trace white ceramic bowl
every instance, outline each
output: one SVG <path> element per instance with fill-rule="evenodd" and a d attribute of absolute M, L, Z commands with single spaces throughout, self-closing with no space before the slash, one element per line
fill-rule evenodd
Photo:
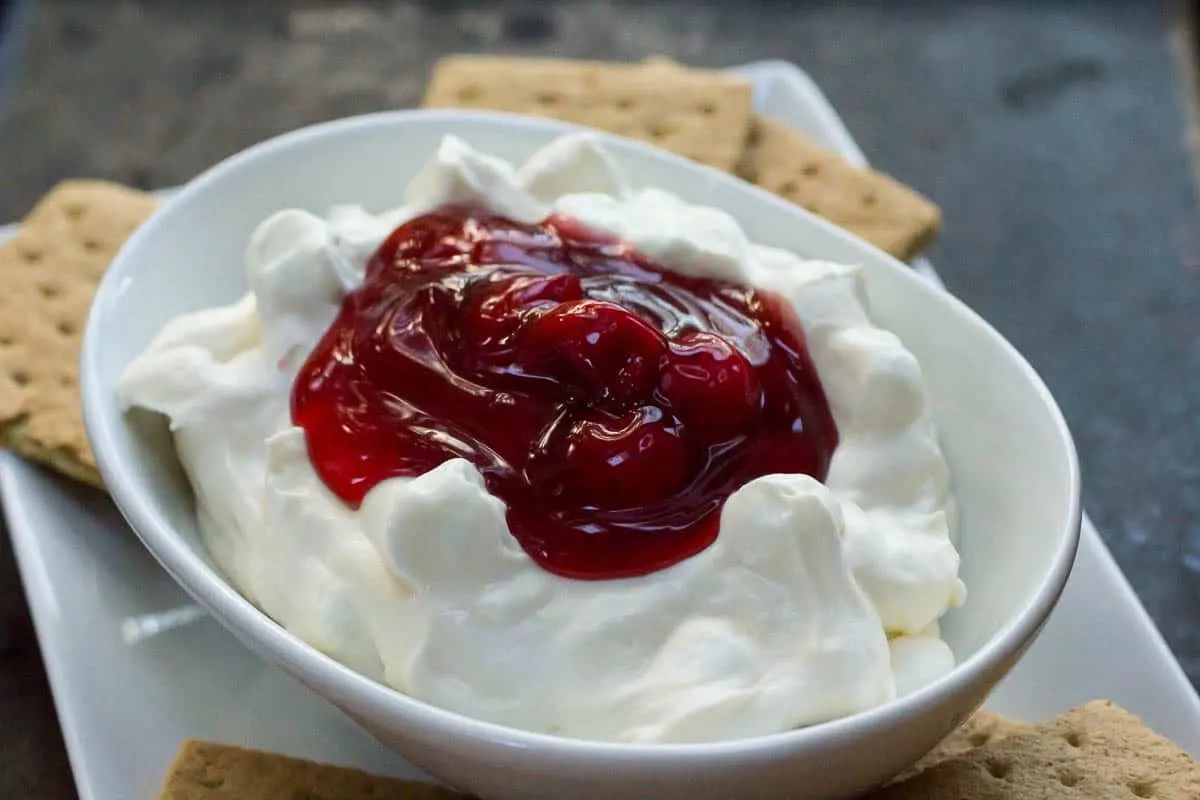
<path fill-rule="evenodd" d="M 951 674 L 913 695 L 866 713 L 809 728 L 755 739 L 699 745 L 617 745 L 557 738 L 484 723 L 423 704 L 336 663 L 283 629 L 239 595 L 214 566 L 197 533 L 192 497 L 162 423 L 122 414 L 113 391 L 119 374 L 166 321 L 184 312 L 234 300 L 245 292 L 242 252 L 253 227 L 274 211 L 293 206 L 323 214 L 332 204 L 358 203 L 375 212 L 397 205 L 402 188 L 445 133 L 455 133 L 486 152 L 518 160 L 570 126 L 511 115 L 406 110 L 353 118 L 301 129 L 254 147 L 212 168 L 173 196 L 127 243 L 101 283 L 87 328 L 81 360 L 83 401 L 91 443 L 112 496 L 139 537 L 169 572 L 248 647 L 302 680 L 411 762 L 448 783 L 487 798 L 656 798 L 785 797 L 795 800 L 849 796 L 880 783 L 916 759 L 975 710 L 1031 643 L 1059 597 L 1073 562 L 1080 524 L 1080 484 L 1074 445 L 1058 408 L 1036 373 L 1004 339 L 962 303 L 918 278 L 909 268 L 804 211 L 727 176 L 641 144 L 614 138 L 610 149 L 637 182 L 669 189 L 690 201 L 723 208 L 739 220 L 753 240 L 811 256 L 863 265 L 876 320 L 899 335 L 922 363 L 960 509 L 962 574 L 970 593 L 968 604 L 945 617 L 943 631 L 960 664 Z"/>

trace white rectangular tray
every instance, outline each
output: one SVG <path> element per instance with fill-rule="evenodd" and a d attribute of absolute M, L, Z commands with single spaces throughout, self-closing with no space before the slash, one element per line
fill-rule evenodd
<path fill-rule="evenodd" d="M 258 660 L 210 618 L 189 612 L 191 602 L 137 541 L 107 498 L 0 452 L 0 493 L 78 788 L 83 800 L 122 800 L 153 797 L 173 756 L 183 739 L 200 738 L 276 751 L 401 776 L 420 776 L 325 702 L 280 671 Z M 992 697 L 988 707 L 1018 719 L 1037 720 L 1091 699 L 1109 698 L 1130 709 L 1195 756 L 1200 756 L 1200 701 L 1089 521 L 1085 520 L 1076 566 L 1060 604 L 1037 643 Z M 737 69 L 755 82 L 757 106 L 860 162 L 866 162 L 833 110 L 807 76 L 786 62 L 764 62 Z M 182 608 L 182 625 L 129 642 L 127 622 Z M 917 266 L 936 280 L 928 263 Z M 0 240 L 12 230 L 0 228 Z"/>

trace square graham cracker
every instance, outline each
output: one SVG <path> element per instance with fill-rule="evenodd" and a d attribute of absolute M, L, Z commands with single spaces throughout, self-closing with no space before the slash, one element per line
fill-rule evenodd
<path fill-rule="evenodd" d="M 871 242 L 881 249 L 903 260 L 909 260 L 932 241 L 940 229 L 941 215 L 937 207 L 913 190 L 874 170 L 855 166 L 838 154 L 820 147 L 808 136 L 769 118 L 754 113 L 751 119 L 746 144 L 737 168 L 738 176 L 787 199 Z M 687 67 L 668 57 L 657 55 L 646 58 L 642 63 L 646 68 L 664 71 L 688 71 L 696 75 L 721 75 Z"/>
<path fill-rule="evenodd" d="M 100 181 L 69 181 L 58 185 L 40 201 L 22 222 L 16 237 L 0 246 L 0 281 L 5 289 L 0 294 L 0 442 L 24 457 L 41 462 L 70 477 L 97 486 L 103 485 L 84 431 L 78 385 L 78 353 L 83 329 L 98 282 L 119 248 L 156 207 L 152 196 L 125 187 Z"/>
<path fill-rule="evenodd" d="M 731 173 L 742 155 L 751 117 L 752 89 L 746 81 L 711 71 L 665 70 L 638 64 L 484 56 L 453 56 L 442 59 L 435 67 L 423 103 L 429 108 L 475 108 L 531 114 L 579 124 L 651 143 L 664 149 Z"/>
<path fill-rule="evenodd" d="M 853 165 L 837 154 L 819 145 L 806 135 L 770 118 L 756 115 L 752 121 L 745 151 L 737 167 L 738 176 L 810 211 L 851 232 L 901 260 L 909 260 L 932 242 L 941 228 L 941 212 L 937 206 L 910 188 L 880 173 Z"/>
<path fill-rule="evenodd" d="M 1023 731 L 1014 732 L 929 767 L 912 778 L 869 795 L 870 800 L 1137 800 L 1142 797 L 1157 800 L 1197 800 L 1200 796 L 1200 765 L 1164 738 L 1149 730 L 1140 720 L 1109 701 L 1096 701 Z"/>
<path fill-rule="evenodd" d="M 464 796 L 434 785 L 372 775 L 357 769 L 327 765 L 270 753 L 201 741 L 186 741 L 172 764 L 160 793 L 160 800 L 463 800 Z"/>
<path fill-rule="evenodd" d="M 981 710 L 903 777 L 867 796 L 863 800 L 1138 800 L 1197 800 L 1200 796 L 1200 765 L 1168 741 L 1150 731 L 1138 719 L 1108 701 L 1097 701 L 1032 727 Z M 375 776 L 353 769 L 323 765 L 283 756 L 212 743 L 189 741 L 183 745 L 164 783 L 160 800 L 265 800 L 269 798 L 302 798 L 328 800 L 451 800 L 463 797 L 445 788 Z"/>
<path fill-rule="evenodd" d="M 962 756 L 990 742 L 997 741 L 1009 735 L 1029 730 L 1029 726 L 985 710 L 981 709 L 939 743 L 936 747 L 913 765 L 890 782 L 899 783 L 945 761 Z"/>

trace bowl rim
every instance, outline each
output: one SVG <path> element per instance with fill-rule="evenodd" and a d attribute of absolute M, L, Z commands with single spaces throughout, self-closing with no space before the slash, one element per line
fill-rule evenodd
<path fill-rule="evenodd" d="M 722 172 L 640 142 L 605 133 L 596 133 L 618 156 L 623 149 L 669 163 L 678 169 L 700 171 L 727 190 L 781 207 L 803 224 L 849 242 L 863 257 L 884 264 L 922 292 L 935 295 L 993 338 L 1007 357 L 1014 360 L 1052 417 L 1059 451 L 1065 455 L 1070 496 L 1067 521 L 1045 579 L 1021 609 L 973 653 L 945 675 L 917 691 L 859 713 L 797 729 L 741 739 L 694 743 L 628 743 L 586 740 L 530 731 L 477 719 L 426 703 L 352 669 L 286 630 L 237 591 L 221 574 L 192 552 L 165 517 L 155 511 L 149 497 L 133 491 L 136 461 L 122 457 L 109 416 L 117 403 L 112 387 L 103 383 L 98 355 L 104 340 L 98 309 L 109 295 L 119 292 L 126 267 L 155 228 L 171 222 L 175 210 L 250 162 L 270 152 L 297 146 L 311 139 L 335 137 L 374 127 L 400 127 L 418 120 L 423 124 L 470 122 L 551 136 L 586 129 L 572 124 L 523 115 L 489 111 L 405 109 L 350 116 L 302 127 L 268 138 L 218 162 L 175 191 L 121 248 L 98 286 L 84 331 L 79 363 L 84 422 L 96 460 L 112 499 L 134 532 L 164 569 L 193 597 L 248 646 L 341 707 L 369 707 L 386 716 L 422 727 L 425 735 L 466 739 L 512 752 L 528 751 L 562 760 L 582 758 L 612 766 L 649 760 L 659 764 L 742 760 L 749 756 L 767 756 L 780 750 L 789 752 L 857 738 L 873 730 L 898 726 L 924 708 L 939 706 L 982 682 L 1007 659 L 1022 652 L 1041 629 L 1065 587 L 1078 548 L 1082 515 L 1081 480 L 1076 448 L 1062 412 L 1041 377 L 1009 341 L 960 299 L 922 278 L 908 266 L 836 226 L 776 196 Z"/>

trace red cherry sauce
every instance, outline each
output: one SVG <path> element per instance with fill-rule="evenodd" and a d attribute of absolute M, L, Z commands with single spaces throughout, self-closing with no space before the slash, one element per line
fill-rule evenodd
<path fill-rule="evenodd" d="M 292 419 L 305 430 L 310 459 L 327 487 L 354 508 L 374 485 L 393 476 L 417 476 L 454 457 L 466 458 L 479 468 L 490 491 L 506 503 L 509 529 L 534 561 L 555 574 L 576 579 L 608 579 L 643 575 L 672 565 L 706 548 L 717 536 L 721 505 L 732 492 L 756 477 L 772 473 L 805 473 L 823 480 L 838 437 L 805 343 L 804 333 L 789 306 L 775 295 L 730 283 L 682 277 L 665 271 L 625 244 L 597 236 L 560 217 L 529 226 L 463 208 L 446 207 L 395 229 L 369 261 L 363 285 L 345 297 L 339 315 L 302 367 L 292 390 Z"/>

